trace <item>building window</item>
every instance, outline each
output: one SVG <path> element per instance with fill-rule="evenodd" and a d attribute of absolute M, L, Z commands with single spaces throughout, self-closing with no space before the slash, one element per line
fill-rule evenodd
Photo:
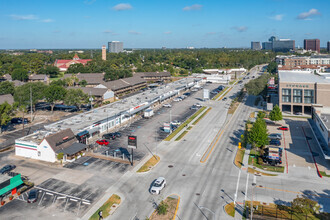
<path fill-rule="evenodd" d="M 312 90 L 304 90 L 304 103 L 311 104 L 315 103 L 314 102 L 314 91 Z"/>
<path fill-rule="evenodd" d="M 293 89 L 293 102 L 296 103 L 302 103 L 302 90 L 300 89 Z"/>
<path fill-rule="evenodd" d="M 282 89 L 282 102 L 290 103 L 291 101 L 291 89 Z"/>

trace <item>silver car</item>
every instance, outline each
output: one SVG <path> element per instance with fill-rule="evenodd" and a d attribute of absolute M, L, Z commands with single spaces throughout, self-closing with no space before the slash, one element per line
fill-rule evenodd
<path fill-rule="evenodd" d="M 153 194 L 160 194 L 160 192 L 166 185 L 166 181 L 164 177 L 158 177 L 153 183 L 150 189 L 150 193 Z"/>

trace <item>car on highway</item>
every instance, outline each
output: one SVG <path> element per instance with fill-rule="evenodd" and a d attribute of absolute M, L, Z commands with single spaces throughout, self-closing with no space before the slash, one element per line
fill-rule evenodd
<path fill-rule="evenodd" d="M 278 133 L 273 133 L 269 135 L 268 134 L 268 138 L 272 140 L 273 139 L 278 140 L 282 140 L 282 135 Z"/>
<path fill-rule="evenodd" d="M 270 145 L 280 146 L 281 144 L 280 140 L 275 139 L 271 139 L 269 142 Z"/>
<path fill-rule="evenodd" d="M 109 143 L 110 142 L 104 139 L 102 140 L 97 140 L 96 143 L 100 145 L 108 145 Z"/>
<path fill-rule="evenodd" d="M 36 189 L 32 189 L 31 191 L 30 189 L 27 200 L 28 203 L 32 203 L 37 202 L 38 196 L 38 190 Z"/>
<path fill-rule="evenodd" d="M 203 106 L 199 103 L 198 103 L 193 104 L 197 107 L 201 107 Z"/>
<path fill-rule="evenodd" d="M 0 169 L 0 173 L 3 174 L 4 174 L 16 168 L 16 166 L 14 165 L 8 165 L 4 166 L 4 167 Z"/>
<path fill-rule="evenodd" d="M 168 104 L 164 104 L 163 107 L 170 108 L 172 107 L 172 105 L 167 103 Z"/>
<path fill-rule="evenodd" d="M 158 177 L 153 183 L 150 189 L 150 193 L 153 194 L 160 194 L 161 190 L 166 186 L 166 181 L 164 177 Z"/>
<path fill-rule="evenodd" d="M 288 131 L 290 129 L 286 126 L 282 126 L 277 129 L 279 130 Z"/>
<path fill-rule="evenodd" d="M 182 100 L 183 99 L 178 97 L 173 100 L 173 101 L 177 102 L 182 101 Z"/>

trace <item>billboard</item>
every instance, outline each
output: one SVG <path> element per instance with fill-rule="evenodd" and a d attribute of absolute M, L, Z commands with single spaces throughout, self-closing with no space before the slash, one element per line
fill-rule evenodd
<path fill-rule="evenodd" d="M 210 98 L 209 93 L 210 95 L 209 90 L 210 89 L 204 89 L 203 92 L 203 99 L 209 99 Z"/>
<path fill-rule="evenodd" d="M 128 136 L 128 148 L 137 149 L 137 137 L 135 136 Z"/>

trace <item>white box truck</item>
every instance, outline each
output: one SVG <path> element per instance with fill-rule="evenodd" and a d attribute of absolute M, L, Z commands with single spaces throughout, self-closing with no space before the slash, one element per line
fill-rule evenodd
<path fill-rule="evenodd" d="M 146 109 L 144 112 L 144 118 L 151 118 L 154 114 L 153 109 Z"/>

